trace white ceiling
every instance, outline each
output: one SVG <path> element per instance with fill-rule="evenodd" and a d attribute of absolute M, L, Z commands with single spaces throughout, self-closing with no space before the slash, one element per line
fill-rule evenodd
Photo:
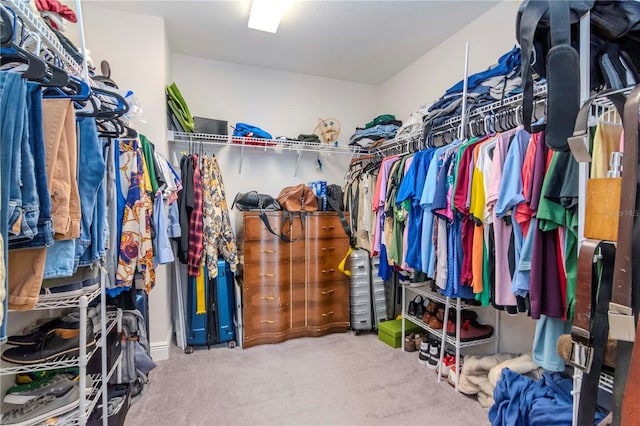
<path fill-rule="evenodd" d="M 91 2 L 104 7 L 164 17 L 169 41 L 172 52 L 236 63 L 375 85 L 381 84 L 496 4 L 500 0 L 450 1 L 294 1 L 283 17 L 276 35 L 249 29 L 247 25 L 251 1 L 111 1 Z"/>

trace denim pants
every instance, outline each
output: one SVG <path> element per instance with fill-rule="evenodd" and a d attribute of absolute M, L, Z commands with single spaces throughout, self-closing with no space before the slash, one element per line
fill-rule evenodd
<path fill-rule="evenodd" d="M 26 86 L 19 74 L 7 71 L 0 71 L 0 193 L 0 230 L 3 240 L 3 254 L 5 269 L 5 276 L 1 284 L 3 289 L 1 298 L 2 306 L 2 317 L 0 321 L 0 342 L 6 341 L 6 322 L 8 283 L 6 273 L 8 265 L 8 234 L 10 178 L 12 175 L 13 153 L 19 150 L 19 145 L 16 146 L 17 135 L 22 133 L 23 115 L 20 106 L 21 100 L 25 100 Z"/>
<path fill-rule="evenodd" d="M 78 117 L 79 158 L 80 166 L 78 170 L 78 180 L 82 215 L 80 235 L 76 245 L 75 262 L 75 270 L 79 266 L 87 266 L 104 255 L 106 216 L 106 192 L 103 184 L 105 179 L 106 167 L 102 144 L 99 138 L 95 119 L 90 117 Z"/>
<path fill-rule="evenodd" d="M 33 168 L 27 171 L 23 169 L 23 176 L 28 176 L 23 179 L 23 183 L 28 179 L 34 180 L 38 203 L 38 211 L 37 223 L 32 237 L 25 235 L 24 238 L 14 238 L 9 246 L 9 249 L 34 248 L 50 246 L 53 242 L 53 231 L 51 213 L 51 204 L 46 167 L 46 160 L 42 108 L 42 90 L 39 84 L 27 81 L 27 99 L 26 103 L 28 118 L 26 125 L 30 150 L 33 156 Z M 35 203 L 35 199 L 27 197 L 23 194 L 23 210 L 25 203 L 25 199 L 32 199 L 31 203 Z"/>

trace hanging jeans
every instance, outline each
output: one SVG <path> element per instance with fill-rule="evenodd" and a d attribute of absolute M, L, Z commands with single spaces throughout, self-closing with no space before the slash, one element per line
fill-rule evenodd
<path fill-rule="evenodd" d="M 53 233 L 50 211 L 51 207 L 46 172 L 45 145 L 42 121 L 42 98 L 41 89 L 38 84 L 21 80 L 17 82 L 12 78 L 18 91 L 9 99 L 13 106 L 8 108 L 7 112 L 14 108 L 13 128 L 10 133 L 12 139 L 7 141 L 3 125 L 3 151 L 7 146 L 11 146 L 11 163 L 8 167 L 9 179 L 3 182 L 9 186 L 8 221 L 8 240 L 3 241 L 9 248 L 7 268 L 8 272 L 8 308 L 23 310 L 32 309 L 37 302 L 43 275 L 46 252 L 46 246 L 53 242 Z M 7 93 L 3 89 L 3 98 Z"/>
<path fill-rule="evenodd" d="M 14 141 L 21 140 L 21 136 L 24 116 L 21 111 L 21 102 L 26 101 L 26 86 L 19 74 L 6 71 L 0 71 L 0 145 L 3 149 L 0 149 L 0 232 L 3 242 L 2 252 L 4 267 L 0 293 L 0 300 L 2 304 L 0 323 L 0 341 L 6 341 L 6 331 L 7 293 L 8 285 L 6 272 L 8 257 L 8 236 L 10 185 L 10 179 L 12 175 L 13 154 L 20 149 Z"/>

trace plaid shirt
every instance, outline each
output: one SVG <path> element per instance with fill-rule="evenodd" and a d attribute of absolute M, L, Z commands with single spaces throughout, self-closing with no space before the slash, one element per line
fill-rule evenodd
<path fill-rule="evenodd" d="M 191 213 L 189 225 L 188 264 L 188 275 L 192 277 L 198 276 L 200 272 L 201 259 L 203 251 L 203 216 L 202 201 L 203 197 L 202 190 L 202 180 L 199 167 L 198 155 L 193 154 L 192 159 L 194 167 L 194 176 L 193 180 L 194 190 L 194 200 L 193 209 Z"/>

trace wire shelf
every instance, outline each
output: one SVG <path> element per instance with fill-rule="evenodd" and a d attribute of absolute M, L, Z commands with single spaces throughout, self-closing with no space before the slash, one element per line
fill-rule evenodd
<path fill-rule="evenodd" d="M 32 30 L 39 34 L 41 41 L 59 57 L 64 61 L 73 72 L 79 75 L 81 72 L 81 67 L 71 55 L 69 55 L 50 28 L 42 19 L 33 12 L 30 6 L 30 2 L 22 0 L 3 0 L 1 4 L 5 6 L 9 6 L 19 17 L 23 19 L 26 25 Z"/>
<path fill-rule="evenodd" d="M 430 290 L 428 283 L 425 284 L 427 285 L 419 287 L 412 287 L 409 285 L 403 285 L 407 290 L 418 294 L 431 300 L 444 304 L 446 303 L 446 297 L 439 293 Z M 459 305 L 461 309 L 468 309 L 474 307 L 481 307 L 479 306 L 472 306 L 463 302 Z M 450 304 L 451 309 L 457 309 L 458 304 L 454 301 L 458 299 L 452 298 Z"/>
<path fill-rule="evenodd" d="M 77 308 L 79 305 L 79 301 L 82 296 L 87 296 L 87 303 L 90 303 L 100 295 L 100 287 L 88 293 L 83 293 L 70 296 L 63 296 L 46 300 L 40 300 L 33 309 L 34 310 L 56 309 L 65 308 Z"/>
<path fill-rule="evenodd" d="M 78 356 L 71 356 L 63 355 L 46 362 L 27 365 L 19 365 L 2 360 L 0 364 L 0 375 L 7 375 L 57 369 L 78 367 L 80 361 Z M 107 321 L 106 330 L 111 330 L 118 321 L 119 311 L 106 311 Z M 95 334 L 96 346 L 90 351 L 86 353 L 87 363 L 95 353 L 97 349 L 101 346 L 101 330 Z"/>
<path fill-rule="evenodd" d="M 419 326 L 438 338 L 441 342 L 442 339 L 443 331 L 442 329 L 439 330 L 433 329 L 426 324 L 422 320 L 410 315 L 403 313 L 403 318 L 408 320 Z M 488 338 L 476 340 L 465 342 L 460 341 L 459 348 L 465 348 L 495 342 L 495 334 Z M 454 337 L 447 335 L 446 338 L 446 343 L 454 347 L 456 346 L 456 340 Z"/>
<path fill-rule="evenodd" d="M 405 152 L 409 149 L 402 150 L 401 147 L 407 148 L 417 142 L 422 144 L 423 140 L 423 128 L 421 125 L 419 128 L 407 133 L 398 134 L 395 138 L 384 143 L 378 147 L 370 151 L 384 156 L 392 154 L 394 150 L 398 152 Z M 363 148 L 364 152 L 368 149 Z"/>
<path fill-rule="evenodd" d="M 467 117 L 467 122 L 476 118 L 496 111 L 516 105 L 522 102 L 523 95 L 520 93 L 515 95 L 493 103 L 476 108 L 469 113 Z M 435 133 L 441 130 L 460 124 L 462 117 L 459 115 L 446 120 L 442 123 L 432 129 L 432 133 Z M 534 89 L 534 99 L 546 96 L 547 92 L 547 86 L 546 83 L 537 85 Z"/>
<path fill-rule="evenodd" d="M 168 141 L 175 143 L 188 143 L 256 149 L 269 150 L 280 150 L 283 152 L 308 152 L 346 154 L 353 155 L 362 151 L 362 147 L 347 145 L 333 145 L 321 143 L 315 143 L 293 140 L 266 139 L 202 133 L 190 133 L 186 132 L 168 131 Z"/>
<path fill-rule="evenodd" d="M 599 380 L 599 388 L 609 393 L 613 394 L 614 382 L 614 376 L 606 372 L 601 372 Z"/>

